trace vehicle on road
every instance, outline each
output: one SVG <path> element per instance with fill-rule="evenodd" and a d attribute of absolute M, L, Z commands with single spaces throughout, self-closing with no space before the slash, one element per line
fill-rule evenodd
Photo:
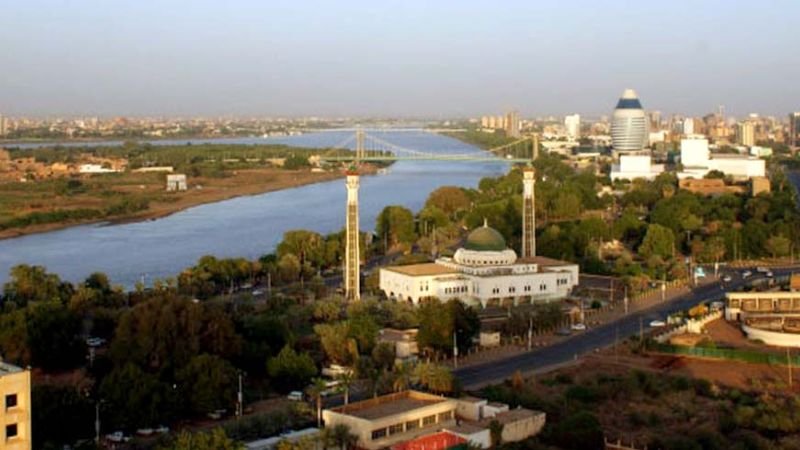
<path fill-rule="evenodd" d="M 302 401 L 303 399 L 303 393 L 299 391 L 292 391 L 287 395 L 287 399 L 291 401 Z"/>
<path fill-rule="evenodd" d="M 761 266 L 756 268 L 756 272 L 761 273 L 765 273 L 769 272 L 769 269 L 765 267 Z"/>
<path fill-rule="evenodd" d="M 257 290 L 254 290 L 250 293 L 254 296 L 260 296 L 264 294 L 264 291 L 259 289 L 255 289 Z"/>
<path fill-rule="evenodd" d="M 726 275 L 722 277 L 722 281 L 725 282 L 730 282 L 732 281 L 732 277 L 730 275 Z"/>
<path fill-rule="evenodd" d="M 581 323 L 576 323 L 571 326 L 571 329 L 577 331 L 585 331 L 587 327 L 586 326 L 585 324 Z"/>
<path fill-rule="evenodd" d="M 752 277 L 752 272 L 749 270 L 742 272 L 742 278 L 745 279 L 750 277 L 751 275 Z"/>
<path fill-rule="evenodd" d="M 649 323 L 649 325 L 650 327 L 655 328 L 665 327 L 666 325 L 666 323 L 662 320 L 654 320 Z"/>
<path fill-rule="evenodd" d="M 773 273 L 772 271 L 768 271 L 765 273 L 766 277 L 771 278 L 775 275 Z"/>

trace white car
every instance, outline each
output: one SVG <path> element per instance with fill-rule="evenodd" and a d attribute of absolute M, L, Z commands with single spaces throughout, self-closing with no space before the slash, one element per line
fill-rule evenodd
<path fill-rule="evenodd" d="M 722 281 L 725 282 L 730 282 L 732 281 L 732 277 L 730 275 L 726 275 L 722 277 Z"/>
<path fill-rule="evenodd" d="M 664 321 L 660 320 L 654 320 L 649 323 L 649 325 L 650 327 L 655 328 L 665 327 L 666 325 L 666 323 Z"/>
<path fill-rule="evenodd" d="M 303 399 L 303 393 L 299 391 L 292 391 L 287 395 L 287 399 L 291 401 L 302 401 Z"/>
<path fill-rule="evenodd" d="M 742 273 L 742 278 L 745 279 L 751 276 L 752 276 L 752 272 L 748 270 Z"/>
<path fill-rule="evenodd" d="M 765 273 L 766 277 L 771 278 L 775 275 L 773 273 L 772 271 L 768 271 Z"/>
<path fill-rule="evenodd" d="M 116 431 L 105 436 L 108 441 L 111 442 L 116 443 L 120 443 L 124 441 L 126 439 L 122 431 Z"/>
<path fill-rule="evenodd" d="M 571 326 L 572 330 L 579 331 L 585 331 L 587 327 L 586 326 L 585 324 L 581 323 L 576 323 Z"/>

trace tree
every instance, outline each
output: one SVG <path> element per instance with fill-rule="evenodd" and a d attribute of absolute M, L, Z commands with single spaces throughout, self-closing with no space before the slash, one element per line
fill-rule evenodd
<path fill-rule="evenodd" d="M 33 384 L 31 395 L 32 426 L 37 430 L 33 435 L 34 443 L 33 448 L 60 448 L 64 445 L 71 444 L 80 439 L 93 435 L 94 404 L 75 387 L 44 384 Z"/>
<path fill-rule="evenodd" d="M 311 380 L 311 385 L 307 389 L 307 394 L 315 400 L 316 408 L 316 415 L 317 425 L 318 429 L 321 425 L 322 415 L 322 396 L 325 391 L 327 387 L 325 380 L 321 378 L 315 378 Z"/>
<path fill-rule="evenodd" d="M 414 370 L 414 380 L 431 391 L 439 394 L 451 392 L 454 386 L 454 377 L 448 367 L 432 363 L 419 363 Z"/>
<path fill-rule="evenodd" d="M 5 299 L 16 303 L 21 306 L 25 306 L 28 302 L 37 301 L 66 301 L 71 295 L 72 286 L 68 283 L 63 283 L 58 276 L 47 272 L 44 267 L 22 264 L 10 268 L 10 279 L 3 287 Z"/>
<path fill-rule="evenodd" d="M 306 353 L 297 353 L 291 346 L 286 345 L 277 356 L 268 360 L 267 369 L 269 376 L 273 378 L 282 389 L 287 390 L 304 386 L 317 374 L 317 369 L 312 358 Z"/>
<path fill-rule="evenodd" d="M 236 370 L 229 362 L 215 355 L 201 354 L 191 359 L 188 365 L 179 371 L 176 378 L 177 385 L 181 393 L 181 399 L 186 402 L 189 410 L 195 414 L 202 414 L 219 409 L 227 408 L 233 403 L 235 391 Z"/>
<path fill-rule="evenodd" d="M 159 450 L 244 450 L 243 445 L 227 437 L 225 431 L 221 428 L 216 428 L 210 432 L 192 433 L 188 431 L 182 431 L 171 444 L 159 447 Z"/>
<path fill-rule="evenodd" d="M 86 347 L 81 337 L 81 319 L 60 302 L 56 301 L 47 301 L 29 305 L 27 309 L 26 320 L 27 343 L 30 351 L 30 359 L 32 365 L 48 370 L 70 369 L 79 365 L 84 361 Z"/>
<path fill-rule="evenodd" d="M 340 384 L 340 388 L 344 395 L 344 404 L 347 405 L 349 404 L 349 398 L 350 390 L 352 386 L 355 381 L 355 375 L 353 371 L 349 369 L 347 369 L 337 377 L 337 380 Z"/>
<path fill-rule="evenodd" d="M 412 244 L 416 239 L 415 226 L 413 213 L 405 207 L 399 206 L 387 206 L 381 211 L 376 220 L 376 232 L 380 239 L 387 239 L 390 246 L 401 244 Z"/>
<path fill-rule="evenodd" d="M 220 356 L 228 359 L 238 355 L 241 349 L 241 338 L 237 335 L 233 322 L 218 308 L 195 303 L 185 299 L 177 298 L 168 293 L 163 293 L 137 305 L 124 313 L 116 329 L 110 350 L 111 358 L 118 364 L 132 362 L 148 370 L 157 370 L 167 367 L 178 370 L 186 365 L 195 355 L 206 353 Z"/>
<path fill-rule="evenodd" d="M 790 253 L 791 249 L 791 241 L 787 238 L 783 236 L 777 235 L 769 238 L 766 242 L 766 249 L 769 254 L 774 258 L 786 256 Z"/>
<path fill-rule="evenodd" d="M 451 186 L 444 186 L 437 189 L 430 194 L 425 204 L 425 208 L 433 207 L 437 208 L 446 214 L 452 219 L 460 212 L 470 207 L 471 201 L 462 188 Z"/>
<path fill-rule="evenodd" d="M 395 345 L 388 342 L 381 342 L 374 347 L 371 355 L 377 369 L 384 371 L 389 370 L 394 366 L 396 357 Z"/>
<path fill-rule="evenodd" d="M 330 361 L 337 364 L 348 366 L 353 364 L 358 356 L 358 350 L 356 340 L 350 337 L 350 328 L 348 322 L 339 322 L 331 324 L 319 324 L 314 326 L 314 331 L 319 337 L 322 348 L 325 354 Z"/>
<path fill-rule="evenodd" d="M 394 377 L 392 385 L 394 392 L 400 392 L 408 389 L 410 386 L 414 377 L 415 369 L 414 365 L 409 362 L 403 362 L 394 368 Z"/>
<path fill-rule="evenodd" d="M 663 226 L 656 224 L 652 224 L 647 227 L 647 232 L 639 248 L 640 255 L 646 259 L 654 255 L 662 257 L 664 259 L 669 259 L 673 256 L 674 248 L 674 236 L 671 230 Z"/>
<path fill-rule="evenodd" d="M 422 303 L 418 309 L 418 316 L 420 324 L 417 338 L 419 346 L 437 353 L 450 354 L 453 349 L 453 335 L 455 334 L 459 350 L 464 351 L 472 346 L 472 339 L 479 332 L 480 322 L 474 309 L 457 300 L 452 300 L 446 303 L 434 299 Z"/>
<path fill-rule="evenodd" d="M 352 433 L 349 426 L 343 424 L 338 424 L 331 428 L 327 427 L 322 431 L 326 434 L 327 438 L 338 446 L 340 450 L 349 450 L 354 449 L 358 441 L 358 436 Z"/>
<path fill-rule="evenodd" d="M 559 422 L 553 429 L 549 439 L 554 444 L 562 448 L 569 450 L 600 449 L 604 448 L 603 431 L 599 421 L 593 414 L 587 411 L 580 411 L 567 417 Z"/>
<path fill-rule="evenodd" d="M 502 436 L 504 428 L 504 424 L 495 419 L 489 423 L 489 429 L 492 448 L 498 448 L 502 443 Z"/>
<path fill-rule="evenodd" d="M 137 366 L 130 362 L 114 369 L 103 381 L 100 387 L 100 397 L 105 401 L 104 412 L 104 418 L 115 428 L 134 429 L 154 426 L 161 423 L 167 423 L 174 410 L 174 397 L 172 387 L 160 382 L 156 376 L 143 371 Z"/>

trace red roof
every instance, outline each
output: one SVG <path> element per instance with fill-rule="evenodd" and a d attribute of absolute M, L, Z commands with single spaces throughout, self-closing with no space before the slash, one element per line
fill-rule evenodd
<path fill-rule="evenodd" d="M 458 445 L 466 443 L 466 439 L 447 432 L 439 432 L 426 435 L 411 440 L 396 444 L 391 447 L 392 450 L 445 450 Z"/>

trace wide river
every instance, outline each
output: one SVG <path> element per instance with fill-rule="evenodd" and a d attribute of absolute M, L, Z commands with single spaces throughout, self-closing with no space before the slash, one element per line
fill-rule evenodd
<path fill-rule="evenodd" d="M 129 288 L 142 279 L 149 284 L 155 279 L 171 276 L 192 265 L 203 255 L 255 258 L 273 251 L 287 229 L 309 229 L 323 234 L 342 230 L 345 220 L 345 188 L 343 179 L 197 206 L 157 220 L 116 225 L 99 224 L 76 226 L 56 231 L 0 240 L 0 283 L 7 281 L 10 268 L 21 263 L 41 265 L 69 281 L 79 281 L 95 271 L 106 272 L 113 282 Z M 374 230 L 376 216 L 386 205 L 402 205 L 415 211 L 421 208 L 430 192 L 441 186 L 450 185 L 474 187 L 482 177 L 500 175 L 508 171 L 508 164 L 500 160 L 494 162 L 399 161 L 391 166 L 388 174 L 362 177 L 360 192 L 360 224 L 362 230 Z M 372 135 L 399 146 L 427 152 L 450 153 L 483 153 L 480 149 L 451 138 L 418 130 L 366 130 Z M 268 139 L 254 138 L 191 141 L 248 144 L 274 142 L 307 147 L 325 147 L 340 144 L 354 132 L 342 130 Z M 171 143 L 184 143 L 188 140 L 178 140 Z M 155 140 L 154 144 L 170 143 Z"/>

